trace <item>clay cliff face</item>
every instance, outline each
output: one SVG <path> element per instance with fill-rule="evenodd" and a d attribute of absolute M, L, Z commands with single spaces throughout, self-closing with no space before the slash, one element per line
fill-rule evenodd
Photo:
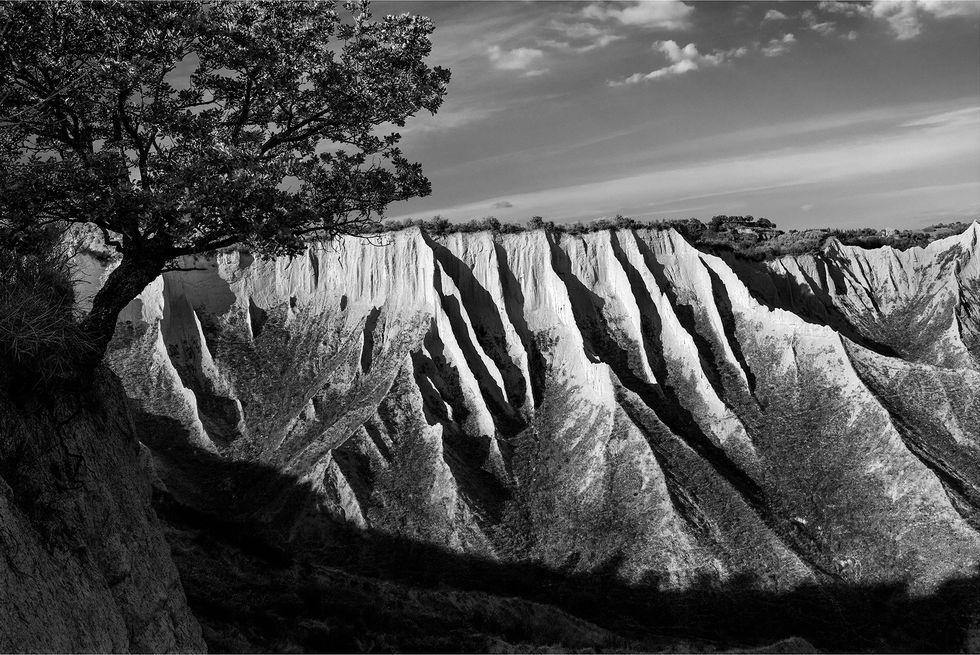
<path fill-rule="evenodd" d="M 359 530 L 395 534 L 502 561 L 529 560 L 567 571 L 612 571 L 627 580 L 681 589 L 696 582 L 749 576 L 758 584 L 780 589 L 811 581 L 907 581 L 921 591 L 974 572 L 980 561 L 980 225 L 966 233 L 904 252 L 829 246 L 823 253 L 760 264 L 705 255 L 672 231 L 605 231 L 577 237 L 543 232 L 457 234 L 436 241 L 414 228 L 371 240 L 345 239 L 295 258 L 264 261 L 239 252 L 183 261 L 189 271 L 164 273 L 122 315 L 108 360 L 126 384 L 143 441 L 153 452 L 160 481 L 179 502 L 203 511 L 267 522 L 294 540 L 323 541 L 338 522 Z M 276 475 L 239 479 L 218 476 L 208 462 L 238 462 Z M 84 267 L 93 286 L 105 272 L 93 258 Z"/>

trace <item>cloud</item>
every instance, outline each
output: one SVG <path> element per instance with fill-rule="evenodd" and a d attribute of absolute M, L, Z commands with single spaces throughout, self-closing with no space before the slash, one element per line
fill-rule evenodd
<path fill-rule="evenodd" d="M 451 98 L 439 110 L 435 115 L 423 112 L 409 119 L 404 127 L 391 126 L 385 131 L 396 131 L 404 137 L 434 133 L 440 133 L 484 120 L 487 117 L 504 109 L 507 104 L 494 104 L 483 101 L 466 104 Z"/>
<path fill-rule="evenodd" d="M 858 2 L 842 0 L 822 0 L 818 6 L 818 10 L 850 16 L 867 14 L 869 10 L 869 5 L 865 2 Z"/>
<path fill-rule="evenodd" d="M 803 212 L 808 212 L 814 209 L 815 205 L 813 204 L 808 203 L 800 206 L 800 210 L 805 211 Z"/>
<path fill-rule="evenodd" d="M 902 40 L 913 39 L 922 33 L 922 21 L 927 18 L 939 20 L 951 18 L 980 15 L 980 3 L 963 0 L 873 0 L 869 3 L 843 2 L 836 0 L 825 0 L 816 7 L 821 11 L 848 16 L 864 16 L 884 21 L 897 39 Z"/>
<path fill-rule="evenodd" d="M 800 15 L 807 28 L 823 36 L 828 36 L 836 32 L 836 24 L 831 21 L 820 21 L 815 12 L 811 10 L 806 10 Z"/>
<path fill-rule="evenodd" d="M 795 36 L 791 33 L 786 33 L 780 38 L 775 38 L 771 40 L 764 46 L 761 49 L 762 54 L 767 57 L 773 57 L 780 56 L 789 52 L 792 46 L 796 41 Z"/>
<path fill-rule="evenodd" d="M 525 215 L 539 214 L 558 220 L 605 214 L 641 206 L 663 207 L 671 203 L 698 201 L 709 198 L 738 196 L 757 197 L 761 191 L 784 189 L 816 189 L 819 184 L 825 189 L 864 189 L 873 184 L 883 184 L 889 189 L 902 188 L 898 180 L 919 179 L 924 171 L 949 170 L 974 170 L 980 161 L 975 145 L 980 126 L 963 126 L 950 124 L 939 128 L 925 127 L 892 131 L 855 138 L 837 139 L 807 148 L 793 147 L 764 150 L 726 159 L 708 159 L 672 167 L 660 166 L 613 179 L 533 191 L 509 196 Z M 491 200 L 437 209 L 439 213 L 453 219 L 481 215 Z M 964 189 L 980 191 L 980 186 L 974 181 Z M 967 183 L 965 178 L 952 180 L 947 183 Z M 812 200 L 797 200 L 796 207 Z"/>
<path fill-rule="evenodd" d="M 690 43 L 682 48 L 673 40 L 655 42 L 654 48 L 665 55 L 670 64 L 666 66 L 647 73 L 636 73 L 620 81 L 610 81 L 609 86 L 617 86 L 628 85 L 676 76 L 706 68 L 717 67 L 729 59 L 743 56 L 749 52 L 745 46 L 727 51 L 715 51 L 704 54 L 700 53 L 694 43 Z"/>
<path fill-rule="evenodd" d="M 504 200 L 502 201 L 498 201 L 493 203 L 491 207 L 497 209 L 512 208 L 514 205 L 508 201 Z"/>
<path fill-rule="evenodd" d="M 591 23 L 586 22 L 564 23 L 557 21 L 553 21 L 549 26 L 559 31 L 567 37 L 573 39 L 589 39 L 601 36 L 606 33 L 604 29 Z"/>
<path fill-rule="evenodd" d="M 580 14 L 585 18 L 599 20 L 615 20 L 624 25 L 634 26 L 652 29 L 677 30 L 690 28 L 690 17 L 695 8 L 685 4 L 679 0 L 662 0 L 656 2 L 646 1 L 633 2 L 624 7 L 593 3 L 585 7 Z"/>
<path fill-rule="evenodd" d="M 780 21 L 787 20 L 787 16 L 781 12 L 775 9 L 771 9 L 766 12 L 763 18 L 763 22 Z"/>
<path fill-rule="evenodd" d="M 899 127 L 965 127 L 980 123 L 980 107 L 968 107 L 965 108 L 934 114 L 902 123 Z"/>
<path fill-rule="evenodd" d="M 532 69 L 534 65 L 543 58 L 544 52 L 540 49 L 520 47 L 512 50 L 503 50 L 499 45 L 493 45 L 487 51 L 488 57 L 497 70 L 524 71 L 526 76 L 538 75 L 544 73 L 547 69 Z"/>
<path fill-rule="evenodd" d="M 872 10 L 874 16 L 885 20 L 896 38 L 900 40 L 906 40 L 918 36 L 921 32 L 921 27 L 918 9 L 913 2 L 878 2 L 873 5 Z"/>
<path fill-rule="evenodd" d="M 552 20 L 548 27 L 562 35 L 562 40 L 547 40 L 540 43 L 545 45 L 559 49 L 583 53 L 602 48 L 616 41 L 627 38 L 623 35 L 618 35 L 608 28 L 587 22 L 578 21 L 566 23 L 558 20 Z"/>
<path fill-rule="evenodd" d="M 908 40 L 916 37 L 922 32 L 922 20 L 927 17 L 940 20 L 957 17 L 975 17 L 980 15 L 980 3 L 956 0 L 874 0 L 866 12 L 874 17 L 885 21 L 896 38 L 900 40 Z"/>

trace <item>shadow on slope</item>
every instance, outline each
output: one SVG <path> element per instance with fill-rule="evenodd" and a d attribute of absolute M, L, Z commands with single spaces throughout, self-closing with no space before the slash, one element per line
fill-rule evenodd
<path fill-rule="evenodd" d="M 318 511 L 310 486 L 267 466 L 226 460 L 206 452 L 186 448 L 156 455 L 164 481 L 173 493 L 157 490 L 154 504 L 165 523 L 188 598 L 213 651 L 514 651 L 521 652 L 551 647 L 563 649 L 712 651 L 742 647 L 754 648 L 799 636 L 818 648 L 830 651 L 954 652 L 975 649 L 980 625 L 980 575 L 949 581 L 931 595 L 914 597 L 903 584 L 875 582 L 806 586 L 783 592 L 771 591 L 750 577 L 720 581 L 706 578 L 686 590 L 662 590 L 655 578 L 633 586 L 616 577 L 617 558 L 590 572 L 549 569 L 533 562 L 503 562 L 461 554 L 437 545 L 370 530 L 361 530 Z M 177 500 L 206 497 L 212 501 L 201 511 Z M 195 475 L 193 486 L 178 478 Z"/>
<path fill-rule="evenodd" d="M 786 271 L 777 271 L 765 262 L 744 259 L 725 252 L 721 257 L 745 286 L 754 300 L 768 308 L 785 310 L 810 323 L 829 327 L 840 334 L 872 351 L 885 356 L 896 357 L 900 354 L 891 346 L 869 336 L 849 320 L 833 301 L 832 296 L 846 292 L 842 275 L 833 261 L 819 254 L 814 256 L 820 280 L 816 280 L 801 272 L 805 282 L 800 281 Z"/>

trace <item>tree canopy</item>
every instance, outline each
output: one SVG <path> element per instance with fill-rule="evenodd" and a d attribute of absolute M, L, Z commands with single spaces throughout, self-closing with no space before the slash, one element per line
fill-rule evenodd
<path fill-rule="evenodd" d="M 401 154 L 397 129 L 419 111 L 437 112 L 445 94 L 450 71 L 426 64 L 433 25 L 427 18 L 411 15 L 372 17 L 367 1 L 339 4 L 333 0 L 302 2 L 109 2 L 2 3 L 0 11 L 0 234 L 8 245 L 19 243 L 44 226 L 86 223 L 96 226 L 123 258 L 97 296 L 87 323 L 105 349 L 119 311 L 177 257 L 239 244 L 267 255 L 297 254 L 309 240 L 357 232 L 381 217 L 388 203 L 430 193 L 420 166 Z"/>

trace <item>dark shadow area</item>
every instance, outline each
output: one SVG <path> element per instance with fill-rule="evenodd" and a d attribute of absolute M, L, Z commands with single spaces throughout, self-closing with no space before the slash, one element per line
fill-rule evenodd
<path fill-rule="evenodd" d="M 423 234 L 423 238 L 428 246 L 432 248 L 435 259 L 452 280 L 458 291 L 466 313 L 470 319 L 474 333 L 481 349 L 494 363 L 501 374 L 507 395 L 511 405 L 518 408 L 524 405 L 527 392 L 524 376 L 507 352 L 505 330 L 496 302 L 492 296 L 478 281 L 468 266 L 447 248 Z M 466 334 L 462 323 L 462 312 L 460 308 L 444 307 L 454 325 L 454 332 Z M 443 294 L 437 273 L 436 283 L 445 306 L 449 298 Z M 462 347 L 469 340 L 456 335 Z"/>
<path fill-rule="evenodd" d="M 731 402 L 731 397 L 738 395 L 738 388 L 726 388 L 725 379 L 732 381 L 732 375 L 725 376 L 722 370 L 726 365 L 724 358 L 719 356 L 711 342 L 701 332 L 698 327 L 698 320 L 693 305 L 681 303 L 672 284 L 668 279 L 666 269 L 653 252 L 647 242 L 634 229 L 633 239 L 646 267 L 653 276 L 658 287 L 666 298 L 681 326 L 692 339 L 697 350 L 702 371 L 720 398 L 727 404 Z"/>
<path fill-rule="evenodd" d="M 722 324 L 725 338 L 736 360 L 745 376 L 750 394 L 755 395 L 756 378 L 747 362 L 740 345 L 736 333 L 736 319 L 732 304 L 724 284 L 720 278 L 710 266 L 705 265 L 704 268 L 710 280 L 713 298 Z"/>
<path fill-rule="evenodd" d="M 483 468 L 488 456 L 493 435 L 485 435 L 475 438 L 464 433 L 459 426 L 470 416 L 463 395 L 458 372 L 444 356 L 444 346 L 433 326 L 425 337 L 426 349 L 433 359 L 417 351 L 412 353 L 413 370 L 416 384 L 423 395 L 423 411 L 429 425 L 441 424 L 443 428 L 443 459 L 450 468 L 463 494 L 472 504 L 493 517 L 499 517 L 502 506 L 507 497 L 507 492 L 498 479 Z M 452 416 L 447 412 L 447 406 L 451 408 Z"/>
<path fill-rule="evenodd" d="M 507 316 L 518 335 L 527 354 L 533 404 L 535 408 L 541 405 L 545 383 L 544 376 L 547 369 L 543 362 L 541 351 L 524 317 L 524 305 L 525 301 L 521 286 L 509 264 L 506 251 L 500 244 L 495 242 L 494 246 L 497 257 Z"/>
<path fill-rule="evenodd" d="M 687 651 L 761 647 L 789 637 L 801 637 L 822 650 L 838 652 L 959 652 L 967 648 L 968 631 L 980 620 L 980 575 L 949 581 L 927 597 L 912 596 L 905 584 L 830 582 L 777 592 L 749 577 L 721 582 L 706 578 L 683 590 L 662 589 L 655 578 L 634 585 L 617 577 L 614 564 L 588 573 L 546 568 L 534 562 L 501 562 L 454 552 L 443 547 L 372 530 L 362 530 L 319 511 L 311 487 L 269 466 L 226 459 L 188 446 L 164 448 L 159 438 L 152 448 L 167 491 L 157 490 L 154 505 L 166 524 L 191 608 L 204 626 L 211 650 L 386 651 L 485 651 L 498 639 L 526 651 L 549 643 L 578 648 L 588 641 L 570 617 L 560 620 L 523 608 L 519 622 L 502 618 L 503 609 L 524 601 L 545 604 L 611 632 L 590 646 L 599 650 L 662 650 L 679 646 Z M 426 608 L 446 602 L 435 619 Z"/>
<path fill-rule="evenodd" d="M 366 374 L 370 371 L 373 361 L 373 355 L 375 340 L 375 333 L 379 317 L 381 312 L 379 308 L 373 307 L 368 314 L 365 321 L 365 325 L 363 329 L 363 343 L 360 360 L 360 367 L 362 374 Z"/>

